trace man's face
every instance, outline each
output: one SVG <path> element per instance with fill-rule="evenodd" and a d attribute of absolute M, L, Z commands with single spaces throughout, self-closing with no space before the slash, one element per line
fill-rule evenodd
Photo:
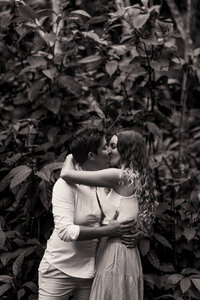
<path fill-rule="evenodd" d="M 109 156 L 108 154 L 106 140 L 104 136 L 102 139 L 102 142 L 100 146 L 97 151 L 97 155 L 96 155 L 94 163 L 95 165 L 95 169 L 97 170 L 104 169 L 109 167 Z"/>

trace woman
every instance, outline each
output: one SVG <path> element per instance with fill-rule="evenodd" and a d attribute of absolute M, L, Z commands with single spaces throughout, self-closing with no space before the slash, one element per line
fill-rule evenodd
<path fill-rule="evenodd" d="M 96 171 L 87 171 L 63 170 L 62 174 L 62 178 L 73 183 L 111 188 L 107 196 L 101 203 L 102 209 L 105 216 L 102 223 L 104 225 L 108 224 L 117 210 L 119 213 L 117 220 L 120 222 L 129 219 L 137 218 L 138 227 L 148 235 L 153 221 L 153 213 L 156 203 L 152 196 L 147 154 L 146 153 L 146 147 L 142 136 L 138 133 L 132 130 L 125 130 L 117 133 L 112 137 L 109 145 L 110 165 L 118 168 L 113 168 Z M 123 245 L 118 238 L 103 238 L 100 243 L 98 250 L 96 261 L 96 275 L 93 282 L 90 298 L 90 300 L 126 300 L 143 300 L 143 285 L 141 261 L 137 247 L 129 249 Z"/>

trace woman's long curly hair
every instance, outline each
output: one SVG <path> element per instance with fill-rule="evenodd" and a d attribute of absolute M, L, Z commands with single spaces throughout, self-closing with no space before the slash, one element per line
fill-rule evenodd
<path fill-rule="evenodd" d="M 140 228 L 145 234 L 150 235 L 152 231 L 152 225 L 154 221 L 156 201 L 153 192 L 153 182 L 152 173 L 149 166 L 149 161 L 147 153 L 146 145 L 144 139 L 141 134 L 133 130 L 123 130 L 115 134 L 118 138 L 117 145 L 117 149 L 120 155 L 120 159 L 119 164 L 124 171 L 124 175 L 127 181 L 134 185 L 135 192 L 139 199 L 139 203 L 138 224 Z"/>

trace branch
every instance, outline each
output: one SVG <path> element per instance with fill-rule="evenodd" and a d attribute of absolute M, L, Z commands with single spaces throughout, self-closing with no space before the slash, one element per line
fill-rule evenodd
<path fill-rule="evenodd" d="M 171 13 L 173 17 L 176 22 L 177 27 L 181 35 L 183 40 L 186 40 L 186 34 L 185 30 L 184 21 L 180 11 L 179 10 L 174 0 L 165 0 L 167 4 L 170 9 Z"/>

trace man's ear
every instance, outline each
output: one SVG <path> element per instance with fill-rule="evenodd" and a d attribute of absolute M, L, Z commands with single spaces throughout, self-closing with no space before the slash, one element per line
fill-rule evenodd
<path fill-rule="evenodd" d="M 96 154 L 92 153 L 94 152 L 89 152 L 88 155 L 88 159 L 94 161 L 96 158 Z"/>

